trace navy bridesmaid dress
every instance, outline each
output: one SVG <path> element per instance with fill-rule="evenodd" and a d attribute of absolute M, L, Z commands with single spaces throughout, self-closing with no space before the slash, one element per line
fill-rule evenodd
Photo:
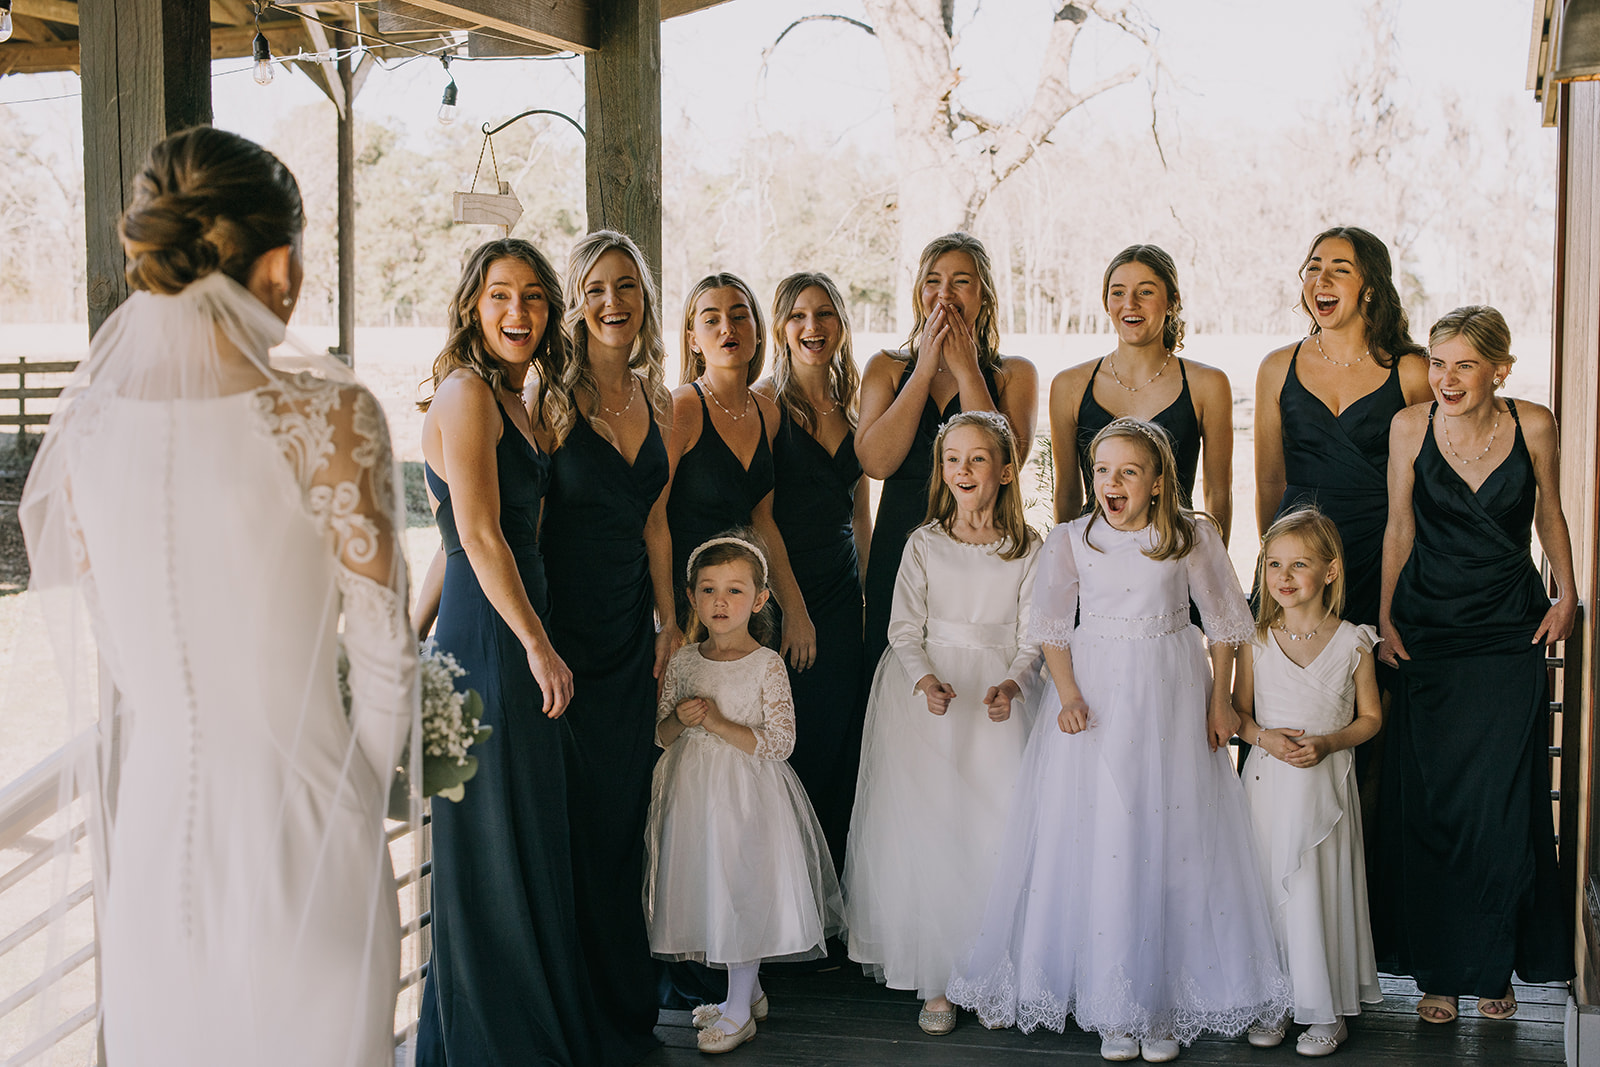
<path fill-rule="evenodd" d="M 548 719 L 523 646 L 485 596 L 458 537 L 449 485 L 425 466 L 447 563 L 435 635 L 436 647 L 453 655 L 468 674 L 457 684 L 477 691 L 483 699 L 483 723 L 494 729 L 490 739 L 473 750 L 480 766 L 460 802 L 432 801 L 432 954 L 424 988 L 415 1060 L 420 1067 L 504 1067 L 508 1064 L 577 1067 L 603 1064 L 599 1034 L 603 1025 L 590 991 L 573 889 L 562 719 Z M 502 409 L 503 432 L 495 450 L 501 527 L 533 607 L 543 615 L 546 609 L 545 569 L 539 546 L 539 513 L 550 470 L 550 458 L 533 446 Z"/>
<path fill-rule="evenodd" d="M 1171 405 L 1147 420 L 1165 430 L 1173 449 L 1181 492 L 1181 503 L 1191 508 L 1202 443 L 1201 429 L 1188 381 L 1183 359 L 1175 357 L 1182 379 L 1181 392 Z M 1084 494 L 1085 513 L 1092 508 L 1094 497 L 1092 466 L 1089 450 L 1097 434 L 1116 418 L 1100 405 L 1094 395 L 1093 383 L 1104 360 L 1097 362 L 1080 401 L 1077 420 L 1076 447 Z M 1200 617 L 1194 613 L 1197 626 Z"/>

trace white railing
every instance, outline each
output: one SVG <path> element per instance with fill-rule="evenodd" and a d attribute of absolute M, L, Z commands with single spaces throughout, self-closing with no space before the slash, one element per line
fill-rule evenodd
<path fill-rule="evenodd" d="M 64 814 L 61 810 L 62 778 L 68 762 L 63 748 L 0 791 L 0 1054 L 4 1067 L 23 1067 L 55 1049 L 63 1062 L 104 1064 L 104 1057 L 93 1022 L 97 1018 L 98 995 L 96 957 L 92 884 L 82 807 L 75 796 Z M 426 822 L 416 834 L 408 823 L 390 823 L 387 837 L 397 876 L 402 927 L 402 986 L 396 1012 L 395 1043 L 400 1045 L 415 1033 L 422 981 L 431 949 L 429 899 L 431 844 Z M 45 932 L 58 915 L 67 915 L 68 946 L 45 946 Z M 59 893 L 60 869 L 53 862 L 63 849 L 70 851 L 68 889 Z M 53 1018 L 41 1021 L 37 1014 L 40 1004 L 48 1004 Z"/>

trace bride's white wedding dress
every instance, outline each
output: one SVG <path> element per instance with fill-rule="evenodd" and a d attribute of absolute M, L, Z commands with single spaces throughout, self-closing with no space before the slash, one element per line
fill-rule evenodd
<path fill-rule="evenodd" d="M 63 405 L 24 503 L 37 585 L 52 583 L 51 546 L 64 544 L 77 565 L 69 580 L 85 596 L 101 661 L 119 692 L 120 757 L 114 779 L 102 771 L 88 783 L 105 815 L 96 878 L 104 1033 L 108 1061 L 120 1067 L 235 1064 L 389 1065 L 399 968 L 399 917 L 383 822 L 389 785 L 416 711 L 416 652 L 407 617 L 391 455 L 381 408 L 360 385 L 263 367 L 266 383 L 238 392 L 148 380 L 105 389 L 97 379 Z M 228 279 L 214 274 L 176 296 L 135 295 L 129 318 L 182 332 L 185 314 L 222 321 L 240 349 L 265 351 L 272 340 L 268 312 Z M 346 715 L 336 676 L 340 637 L 350 659 L 351 714 Z M 137 342 L 113 319 L 111 345 L 128 350 Z"/>

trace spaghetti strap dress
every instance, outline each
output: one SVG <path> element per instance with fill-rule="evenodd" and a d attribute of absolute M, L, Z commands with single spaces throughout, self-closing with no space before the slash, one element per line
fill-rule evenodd
<path fill-rule="evenodd" d="M 854 498 L 862 473 L 851 430 L 832 454 L 784 412 L 772 447 L 775 472 L 774 517 L 818 639 L 815 664 L 805 671 L 788 670 L 799 732 L 789 761 L 801 780 L 822 826 L 836 871 L 842 869 L 855 789 L 865 709 L 862 658 L 863 597 L 853 530 Z"/>
<path fill-rule="evenodd" d="M 930 397 L 925 402 L 914 440 L 899 468 L 883 482 L 875 518 L 865 585 L 865 618 L 863 668 L 863 686 L 870 686 L 872 676 L 888 643 L 888 632 L 897 576 L 904 547 L 911 531 L 925 522 L 928 505 L 929 484 L 935 469 L 933 450 L 940 425 L 961 410 L 959 391 L 941 410 Z M 991 399 L 998 401 L 999 394 L 992 369 L 984 368 L 982 374 Z M 911 370 L 911 361 L 906 362 L 894 389 L 897 396 Z"/>
<path fill-rule="evenodd" d="M 1169 406 L 1148 420 L 1166 431 L 1173 449 L 1181 492 L 1181 502 L 1186 507 L 1191 507 L 1202 442 L 1201 429 L 1187 377 L 1187 369 L 1182 358 L 1174 357 L 1182 376 L 1182 387 L 1179 395 Z M 1093 507 L 1093 480 L 1089 450 L 1095 436 L 1116 418 L 1095 399 L 1093 385 L 1104 359 L 1097 362 L 1081 398 L 1078 413 L 1076 439 L 1078 462 L 1084 489 L 1085 513 Z"/>
<path fill-rule="evenodd" d="M 653 736 L 656 689 L 654 596 L 644 538 L 645 523 L 668 478 L 667 451 L 654 419 L 632 464 L 580 414 L 563 444 L 552 454 L 542 533 L 551 602 L 548 630 L 552 645 L 574 674 L 573 698 L 563 716 L 573 874 L 579 933 L 602 1023 L 598 1036 L 607 1064 L 632 1064 L 656 1047 L 657 965 L 651 956 L 639 894 L 644 868 L 644 837 L 651 777 L 658 751 Z"/>
<path fill-rule="evenodd" d="M 563 755 L 563 719 L 548 719 L 523 646 L 487 598 L 460 542 L 449 485 L 425 465 L 427 483 L 439 505 L 435 515 L 448 560 L 434 638 L 438 648 L 453 655 L 467 673 L 458 684 L 476 690 L 483 700 L 482 722 L 494 730 L 489 740 L 473 749 L 480 765 L 461 802 L 435 801 L 431 806 L 433 851 L 431 929 L 433 944 L 421 1009 L 416 1061 L 419 1067 L 501 1067 L 507 1063 L 585 1067 L 604 1063 L 597 1036 L 602 1024 L 590 990 L 573 889 L 566 773 Z M 502 434 L 495 451 L 501 528 L 532 606 L 543 616 L 548 612 L 545 568 L 539 545 L 539 513 L 550 475 L 550 458 L 528 441 L 502 408 Z"/>
<path fill-rule="evenodd" d="M 1517 433 L 1508 456 L 1475 493 L 1441 455 L 1430 426 L 1414 463 L 1415 540 L 1394 592 L 1391 616 L 1411 659 L 1400 661 L 1398 684 L 1385 737 L 1382 812 L 1373 881 L 1374 931 L 1382 970 L 1412 976 L 1426 993 L 1501 997 L 1513 972 L 1529 983 L 1573 978 L 1572 932 L 1557 867 L 1549 794 L 1547 673 L 1544 646 L 1531 641 L 1550 604 L 1529 550 L 1536 495 L 1535 475 L 1513 399 L 1507 401 Z"/>
<path fill-rule="evenodd" d="M 667 514 L 673 549 L 672 583 L 675 587 L 679 627 L 687 627 L 690 609 L 686 594 L 687 580 L 685 571 L 690 554 L 701 544 L 735 526 L 748 525 L 754 507 L 774 489 L 774 462 L 762 412 L 753 395 L 749 401 L 760 422 L 761 432 L 758 445 L 748 467 L 744 466 L 719 434 L 711 418 L 700 384 L 692 383 L 702 409 L 702 431 L 694 446 L 680 458 L 667 504 Z"/>
<path fill-rule="evenodd" d="M 1343 619 L 1376 627 L 1381 579 L 1382 544 L 1388 508 L 1387 473 L 1390 422 L 1407 405 L 1401 385 L 1398 358 L 1382 386 L 1351 403 L 1337 416 L 1302 384 L 1297 374 L 1298 344 L 1279 395 L 1286 488 L 1275 517 L 1312 503 L 1333 520 L 1339 531 L 1345 556 L 1346 593 Z"/>

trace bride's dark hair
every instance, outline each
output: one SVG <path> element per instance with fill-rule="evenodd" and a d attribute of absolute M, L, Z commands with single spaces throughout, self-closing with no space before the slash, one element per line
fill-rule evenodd
<path fill-rule="evenodd" d="M 132 288 L 173 295 L 200 278 L 219 270 L 243 286 L 253 263 L 266 251 L 294 242 L 305 226 L 299 186 L 289 170 L 275 155 L 250 140 L 230 132 L 203 125 L 172 135 L 155 146 L 134 182 L 133 195 L 120 223 L 120 234 L 128 262 L 125 275 Z"/>

